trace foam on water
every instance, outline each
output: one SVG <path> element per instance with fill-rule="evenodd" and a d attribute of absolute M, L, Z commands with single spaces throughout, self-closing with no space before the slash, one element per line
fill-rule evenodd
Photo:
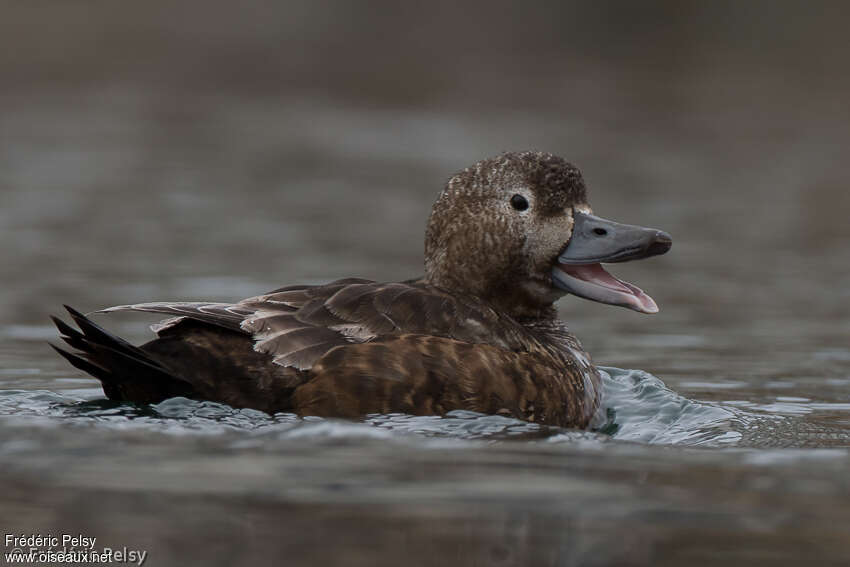
<path fill-rule="evenodd" d="M 603 409 L 606 421 L 597 428 L 620 440 L 657 444 L 712 445 L 734 444 L 742 439 L 742 431 L 746 429 L 754 417 L 739 409 L 712 403 L 695 401 L 684 397 L 671 390 L 659 378 L 640 370 L 626 370 L 610 367 L 602 367 L 604 390 Z"/>

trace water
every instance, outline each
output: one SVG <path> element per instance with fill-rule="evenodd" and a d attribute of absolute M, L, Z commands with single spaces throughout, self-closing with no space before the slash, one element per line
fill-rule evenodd
<path fill-rule="evenodd" d="M 467 18 L 445 5 L 412 15 L 389 5 L 376 12 L 281 3 L 269 18 L 211 3 L 164 10 L 105 6 L 85 13 L 59 2 L 49 22 L 36 4 L 17 4 L 0 39 L 0 109 L 0 487 L 0 525 L 6 533 L 83 533 L 106 546 L 148 549 L 148 565 L 320 564 L 373 565 L 761 565 L 850 563 L 850 261 L 850 174 L 845 164 L 850 128 L 848 61 L 843 3 L 811 11 L 794 4 L 628 5 L 554 4 Z M 179 398 L 148 407 L 104 401 L 96 382 L 76 372 L 46 346 L 57 334 L 47 319 L 66 303 L 85 311 L 116 304 L 158 300 L 236 300 L 295 282 L 315 283 L 350 276 L 396 281 L 421 274 L 423 230 L 430 205 L 449 174 L 503 149 L 545 149 L 568 157 L 584 170 L 593 211 L 608 218 L 665 229 L 675 238 L 671 254 L 611 269 L 653 295 L 662 312 L 650 317 L 569 297 L 559 311 L 606 374 L 604 406 L 591 431 L 562 430 L 462 412 L 440 417 L 370 416 L 360 423 L 265 414 Z M 119 314 L 98 321 L 136 344 L 149 339 L 146 316 Z"/>
<path fill-rule="evenodd" d="M 699 445 L 717 446 L 741 441 L 742 433 L 758 416 L 735 407 L 691 401 L 670 390 L 658 379 L 643 372 L 609 368 L 603 372 L 605 401 L 590 433 L 539 425 L 501 416 L 494 416 L 458 410 L 444 416 L 415 416 L 403 414 L 370 414 L 361 423 L 315 418 L 300 419 L 294 414 L 277 414 L 273 416 L 251 409 L 236 409 L 221 403 L 174 398 L 152 405 L 138 405 L 105 400 L 100 388 L 71 388 L 59 391 L 21 389 L 0 391 L 0 411 L 2 415 L 28 418 L 50 427 L 59 419 L 65 424 L 76 425 L 97 424 L 120 429 L 142 429 L 180 434 L 188 433 L 215 434 L 226 432 L 265 432 L 269 430 L 282 435 L 309 438 L 332 431 L 339 435 L 389 437 L 389 433 L 443 439 L 504 441 L 518 438 L 545 440 L 549 443 L 568 442 L 578 438 L 603 442 L 611 439 L 656 444 Z"/>
<path fill-rule="evenodd" d="M 158 561 L 224 564 L 261 562 L 284 551 L 294 563 L 325 563 L 358 557 L 364 563 L 411 557 L 414 564 L 464 563 L 497 564 L 627 564 L 696 562 L 710 564 L 745 553 L 760 560 L 801 560 L 813 552 L 827 564 L 844 561 L 846 508 L 835 501 L 848 493 L 846 473 L 850 458 L 845 448 L 789 449 L 766 448 L 754 431 L 794 438 L 794 417 L 683 398 L 646 373 L 607 368 L 605 421 L 598 432 L 553 430 L 502 417 L 456 412 L 446 417 L 370 416 L 361 423 L 277 415 L 176 398 L 145 408 L 105 401 L 90 384 L 66 383 L 66 390 L 4 390 L 0 403 L 3 413 L 0 470 L 8 489 L 3 501 L 16 512 L 14 526 L 27 530 L 97 534 L 102 542 L 147 549 Z"/>

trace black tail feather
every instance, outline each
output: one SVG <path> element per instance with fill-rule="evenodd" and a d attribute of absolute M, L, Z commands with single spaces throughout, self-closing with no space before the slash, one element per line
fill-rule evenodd
<path fill-rule="evenodd" d="M 109 371 L 89 361 L 77 354 L 67 351 L 49 343 L 49 344 L 57 353 L 68 361 L 74 367 L 100 380 L 104 392 L 109 399 L 121 399 L 120 391 L 115 386 Z"/>
<path fill-rule="evenodd" d="M 169 373 L 166 368 L 151 358 L 149 354 L 107 331 L 93 322 L 81 313 L 66 305 L 65 307 L 85 334 L 81 334 L 60 320 L 55 319 L 62 323 L 62 328 L 59 328 L 60 332 L 67 334 L 63 328 L 72 333 L 62 339 L 72 346 L 90 354 L 100 354 L 106 356 L 116 356 L 131 359 L 139 365 L 146 366 L 155 371 Z"/>
<path fill-rule="evenodd" d="M 96 377 L 108 372 L 104 369 L 94 364 L 74 353 L 69 352 L 49 343 L 48 345 L 75 367 Z"/>
<path fill-rule="evenodd" d="M 56 316 L 51 315 L 50 317 L 60 332 L 67 337 L 82 337 L 82 334 L 77 331 Z"/>
<path fill-rule="evenodd" d="M 106 345 L 112 345 L 120 350 L 129 354 L 134 354 L 143 358 L 148 357 L 143 351 L 117 336 L 113 335 L 98 325 L 93 322 L 80 312 L 67 305 L 63 305 L 83 332 L 87 340 Z"/>
<path fill-rule="evenodd" d="M 57 317 L 52 318 L 64 341 L 80 352 L 69 352 L 52 345 L 51 346 L 72 365 L 100 380 L 107 396 L 112 399 L 150 403 L 154 403 L 173 396 L 193 397 L 194 389 L 191 384 L 173 373 L 143 350 L 112 334 L 90 320 L 86 316 L 70 307 L 65 306 L 82 332 L 76 330 Z"/>
<path fill-rule="evenodd" d="M 61 334 L 60 338 L 73 348 L 80 350 L 85 350 L 85 339 L 84 335 L 67 324 L 56 316 L 51 316 L 52 320 Z"/>

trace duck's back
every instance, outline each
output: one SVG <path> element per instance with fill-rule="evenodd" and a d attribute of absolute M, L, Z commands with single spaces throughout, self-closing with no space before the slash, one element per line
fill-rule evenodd
<path fill-rule="evenodd" d="M 566 352 L 558 353 L 558 345 L 476 299 L 453 294 L 421 282 L 383 283 L 349 278 L 321 286 L 292 286 L 234 304 L 186 303 L 151 303 L 116 307 L 105 311 L 129 310 L 165 313 L 174 317 L 157 327 L 158 338 L 136 349 L 116 338 L 78 314 L 73 314 L 84 333 L 63 326 L 63 335 L 81 354 L 63 353 L 76 365 L 99 378 L 110 398 L 154 402 L 177 394 L 272 412 L 291 411 L 304 415 L 355 417 L 370 413 L 442 414 L 455 409 L 501 414 L 553 425 L 586 426 L 598 401 L 595 369 L 582 367 Z"/>

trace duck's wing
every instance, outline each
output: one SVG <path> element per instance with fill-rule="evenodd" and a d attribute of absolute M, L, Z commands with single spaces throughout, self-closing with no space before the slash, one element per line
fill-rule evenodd
<path fill-rule="evenodd" d="M 185 317 L 252 335 L 255 350 L 272 355 L 274 363 L 303 370 L 310 369 L 319 358 L 336 346 L 372 341 L 379 337 L 413 334 L 442 337 L 475 344 L 489 344 L 512 351 L 521 351 L 527 347 L 527 335 L 521 326 L 479 302 L 449 294 L 437 288 L 416 282 L 396 283 L 380 283 L 359 279 L 346 279 L 319 286 L 291 286 L 233 304 L 219 303 L 146 303 L 113 307 L 102 311 L 141 311 L 167 314 L 172 317 L 153 328 L 161 334 Z"/>
<path fill-rule="evenodd" d="M 184 319 L 191 319 L 227 329 L 241 332 L 241 323 L 247 317 L 253 314 L 252 310 L 238 304 L 198 302 L 151 302 L 114 306 L 96 311 L 93 313 L 108 313 L 122 311 L 137 311 L 170 315 L 171 317 L 153 325 L 151 328 L 158 334 L 172 327 Z"/>
<path fill-rule="evenodd" d="M 413 282 L 382 283 L 358 281 L 304 289 L 287 289 L 245 300 L 239 304 L 256 310 L 242 322 L 242 329 L 252 333 L 257 341 L 256 349 L 278 355 L 292 348 L 293 340 L 303 334 L 330 340 L 332 333 L 347 343 L 362 343 L 383 337 L 407 334 L 442 337 L 475 344 L 489 344 L 513 351 L 524 350 L 528 345 L 528 334 L 523 327 L 484 304 L 472 299 L 453 295 L 429 285 Z"/>
<path fill-rule="evenodd" d="M 346 344 L 352 341 L 343 334 L 324 327 L 298 321 L 294 315 L 305 302 L 316 296 L 325 296 L 348 286 L 374 282 L 358 279 L 346 279 L 320 286 L 310 285 L 290 286 L 276 290 L 267 295 L 277 297 L 286 296 L 286 300 L 267 302 L 260 296 L 237 303 L 177 302 L 151 302 L 116 306 L 97 311 L 103 313 L 123 311 L 133 311 L 165 314 L 171 317 L 151 326 L 152 330 L 160 337 L 168 336 L 172 338 L 181 333 L 180 322 L 191 320 L 253 336 L 255 350 L 271 355 L 276 364 L 301 370 L 308 370 L 317 358 L 335 346 Z"/>

